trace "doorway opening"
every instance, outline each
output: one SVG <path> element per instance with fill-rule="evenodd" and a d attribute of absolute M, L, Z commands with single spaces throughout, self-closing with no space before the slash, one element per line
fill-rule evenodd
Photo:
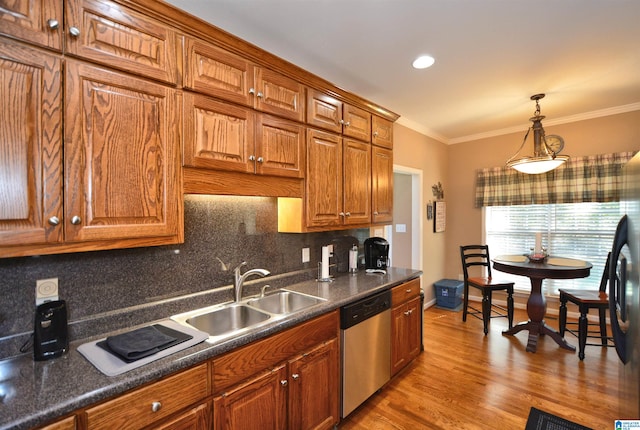
<path fill-rule="evenodd" d="M 385 235 L 390 244 L 391 266 L 422 270 L 423 252 L 423 219 L 422 215 L 423 201 L 422 183 L 423 177 L 422 170 L 402 166 L 394 165 L 394 191 L 393 224 L 385 228 Z"/>

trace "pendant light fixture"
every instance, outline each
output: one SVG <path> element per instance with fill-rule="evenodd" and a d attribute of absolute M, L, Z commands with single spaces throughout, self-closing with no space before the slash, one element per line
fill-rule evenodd
<path fill-rule="evenodd" d="M 519 149 L 507 162 L 507 166 L 511 167 L 523 173 L 530 174 L 541 174 L 552 170 L 560 166 L 568 160 L 570 156 L 564 155 L 558 155 L 563 148 L 564 142 L 560 136 L 554 135 L 546 135 L 541 123 L 545 116 L 540 115 L 540 107 L 538 101 L 546 96 L 544 94 L 536 94 L 530 97 L 536 104 L 536 109 L 533 117 L 530 118 L 533 124 L 529 128 Z M 516 158 L 524 146 L 531 131 L 533 129 L 533 138 L 534 148 L 532 156 L 524 156 L 520 158 Z"/>

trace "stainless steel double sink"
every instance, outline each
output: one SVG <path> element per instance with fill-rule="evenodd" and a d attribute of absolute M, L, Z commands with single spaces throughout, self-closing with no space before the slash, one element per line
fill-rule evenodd
<path fill-rule="evenodd" d="M 301 293 L 285 290 L 278 290 L 270 294 L 262 297 L 250 298 L 240 302 L 212 306 L 172 316 L 171 319 L 181 324 L 195 328 L 209 334 L 209 343 L 221 341 L 282 318 L 316 305 L 325 301 L 325 299 Z"/>

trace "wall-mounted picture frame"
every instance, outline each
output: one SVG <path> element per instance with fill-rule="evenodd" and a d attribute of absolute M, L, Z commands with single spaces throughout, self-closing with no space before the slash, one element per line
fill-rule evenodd
<path fill-rule="evenodd" d="M 446 227 L 446 203 L 443 201 L 434 201 L 434 232 L 436 233 L 440 232 L 444 232 Z"/>

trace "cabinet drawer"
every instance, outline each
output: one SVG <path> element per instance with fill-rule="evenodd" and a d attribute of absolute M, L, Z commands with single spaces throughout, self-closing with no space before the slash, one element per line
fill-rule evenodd
<path fill-rule="evenodd" d="M 392 289 L 392 305 L 395 306 L 399 304 L 407 301 L 413 298 L 418 296 L 420 292 L 420 278 L 417 278 L 397 286 Z"/>
<path fill-rule="evenodd" d="M 176 49 L 177 37 L 173 30 L 152 19 L 116 3 L 104 0 L 69 0 L 65 12 L 67 28 L 76 28 L 77 36 L 67 36 L 65 48 L 67 53 L 89 59 L 110 66 L 170 83 L 176 83 L 177 59 Z"/>
<path fill-rule="evenodd" d="M 203 364 L 172 376 L 163 380 L 130 392 L 112 400 L 90 408 L 85 411 L 88 429 L 112 429 L 116 428 L 139 429 L 151 424 L 195 403 L 205 398 L 209 393 L 208 387 L 207 364 Z"/>

